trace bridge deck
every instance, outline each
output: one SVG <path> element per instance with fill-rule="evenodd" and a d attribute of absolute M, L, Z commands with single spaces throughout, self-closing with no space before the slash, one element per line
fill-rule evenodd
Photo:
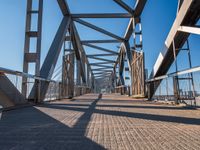
<path fill-rule="evenodd" d="M 96 94 L 89 94 L 77 98 L 73 100 L 65 100 L 53 102 L 38 106 L 14 110 L 3 113 L 0 123 L 0 149 L 4 150 L 13 149 L 11 150 L 26 149 L 50 149 L 54 150 L 65 149 L 115 149 L 182 149 L 200 149 L 200 111 L 176 106 L 147 102 L 140 100 L 133 100 L 127 97 L 118 95 L 103 95 L 102 99 L 98 100 Z"/>

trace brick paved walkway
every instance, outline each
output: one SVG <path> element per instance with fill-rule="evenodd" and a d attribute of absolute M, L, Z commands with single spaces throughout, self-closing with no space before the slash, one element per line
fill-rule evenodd
<path fill-rule="evenodd" d="M 151 149 L 165 149 L 169 150 L 174 149 L 187 150 L 200 149 L 200 110 L 189 109 L 170 105 L 152 103 L 139 100 L 133 100 L 127 97 L 118 95 L 103 95 L 102 100 L 97 100 L 98 95 L 90 94 L 71 100 L 66 100 L 49 103 L 40 106 L 21 109 L 5 112 L 3 114 L 0 123 L 0 150 L 27 150 L 31 149 L 40 150 L 47 150 L 84 149 L 88 150 L 93 149 L 111 149 L 115 150 L 120 149 L 142 149 L 146 150 Z"/>

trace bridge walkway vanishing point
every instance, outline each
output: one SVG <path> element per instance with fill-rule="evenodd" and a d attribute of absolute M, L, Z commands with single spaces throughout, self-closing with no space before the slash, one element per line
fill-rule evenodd
<path fill-rule="evenodd" d="M 117 94 L 107 94 L 99 98 L 98 99 L 99 94 L 87 94 L 73 99 L 71 100 L 67 99 L 59 101 L 49 102 L 35 106 L 3 112 L 0 124 L 0 150 L 16 150 L 31 149 L 40 150 L 50 149 L 55 150 L 64 149 L 88 149 L 86 150 L 95 149 L 146 149 L 144 150 L 153 149 L 177 149 L 186 150 L 200 149 L 200 110 L 175 105 L 145 101 L 143 100 L 134 100 L 128 97 Z"/>

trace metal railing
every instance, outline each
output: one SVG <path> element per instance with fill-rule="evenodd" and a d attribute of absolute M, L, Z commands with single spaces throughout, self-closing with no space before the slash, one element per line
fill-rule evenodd
<path fill-rule="evenodd" d="M 16 89 L 14 93 L 8 93 L 14 96 L 12 97 L 15 97 L 16 93 L 19 92 L 21 93 L 22 89 L 22 80 L 23 77 L 27 78 L 27 82 L 23 84 L 26 84 L 27 88 L 27 92 L 26 95 L 22 95 L 24 96 L 26 100 L 30 99 L 30 94 L 34 86 L 37 84 L 38 90 L 37 95 L 35 95 L 36 100 L 37 99 L 40 99 L 40 92 L 44 89 L 40 89 L 41 87 L 41 83 L 48 83 L 48 87 L 47 91 L 45 95 L 44 101 L 50 101 L 59 99 L 64 98 L 68 98 L 68 95 L 63 95 L 62 92 L 63 88 L 66 88 L 68 85 L 63 86 L 63 84 L 61 81 L 57 81 L 49 79 L 46 79 L 29 74 L 18 71 L 16 71 L 0 67 L 0 76 L 3 76 L 9 79 L 9 80 Z M 74 96 L 79 96 L 83 94 L 89 93 L 91 91 L 89 87 L 85 85 L 76 85 L 76 83 L 74 83 Z"/>
<path fill-rule="evenodd" d="M 199 103 L 200 95 L 200 67 L 193 67 L 195 68 L 188 69 L 181 71 L 165 75 L 151 79 L 150 79 L 146 81 L 148 88 L 147 88 L 149 93 L 150 93 L 152 89 L 154 92 L 154 94 L 152 98 L 154 100 L 161 100 L 170 101 L 183 102 L 192 105 L 196 105 L 200 106 L 200 101 Z"/>

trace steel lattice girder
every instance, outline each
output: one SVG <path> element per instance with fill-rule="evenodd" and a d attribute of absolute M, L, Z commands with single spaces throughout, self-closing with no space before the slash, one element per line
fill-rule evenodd
<path fill-rule="evenodd" d="M 140 16 L 146 3 L 146 0 L 137 0 L 134 10 L 133 10 L 120 0 L 113 0 L 123 8 L 129 12 L 128 14 L 122 14 L 118 13 L 112 14 L 113 13 L 107 14 L 94 14 L 96 13 L 90 14 L 71 14 L 72 18 L 76 21 L 82 24 L 99 31 L 105 34 L 110 35 L 118 40 L 123 40 L 123 38 L 118 37 L 111 33 L 95 26 L 89 23 L 77 18 L 133 18 L 131 17 L 137 18 Z M 61 10 L 63 14 L 64 15 L 66 15 L 68 13 L 70 13 L 69 8 L 67 4 L 64 0 L 57 0 L 59 4 Z M 132 29 L 133 23 L 133 19 L 131 19 L 126 33 L 124 37 L 124 39 L 128 41 L 133 31 L 133 27 Z M 82 44 L 101 50 L 105 50 L 106 52 L 106 49 L 100 48 L 96 46 L 87 43 L 91 42 L 89 41 L 84 43 L 83 41 Z M 129 51 L 127 47 L 127 42 L 126 45 L 127 51 Z M 115 41 L 107 41 L 110 42 L 117 42 Z M 106 40 L 102 42 L 107 42 Z M 97 43 L 99 42 L 95 41 L 93 42 L 97 42 Z M 130 55 L 127 57 L 131 57 Z M 111 50 L 110 52 L 112 53 Z"/>
<path fill-rule="evenodd" d="M 129 24 L 127 28 L 126 32 L 124 36 L 125 42 L 121 44 L 119 51 L 121 51 L 124 46 L 125 45 L 127 53 L 127 56 L 129 60 L 128 60 L 129 62 L 128 63 L 129 65 L 132 60 L 130 59 L 132 59 L 130 53 L 130 47 L 127 45 L 130 38 L 132 34 L 134 29 L 135 23 L 139 22 L 140 18 L 140 14 L 141 15 L 147 0 L 137 0 L 137 3 L 135 5 L 134 13 L 133 15 L 134 17 L 130 19 Z M 118 56 L 115 66 L 117 65 L 118 61 L 120 56 Z"/>
<path fill-rule="evenodd" d="M 40 72 L 40 76 L 43 78 L 47 79 L 51 79 L 54 70 L 60 53 L 65 36 L 70 25 L 71 19 L 69 16 L 64 16 L 59 27 L 57 32 L 52 43 L 47 55 L 45 59 L 41 69 Z M 43 100 L 47 91 L 49 83 L 46 82 L 42 82 L 41 85 L 41 90 L 42 88 L 40 95 L 40 99 Z M 29 96 L 29 99 L 33 99 L 35 95 L 36 89 L 36 84 L 35 84 Z"/>
<path fill-rule="evenodd" d="M 188 1 L 183 1 L 181 4 L 181 6 L 176 18 L 171 29 L 165 42 L 164 48 L 162 52 L 159 55 L 152 71 L 151 74 L 150 78 L 154 78 L 160 76 L 165 75 L 168 71 L 170 67 L 174 61 L 173 48 L 173 42 L 174 40 L 176 50 L 176 54 L 177 56 L 180 51 L 180 49 L 181 49 L 188 38 L 190 34 L 191 33 L 182 32 L 178 31 L 180 30 L 180 26 L 184 25 L 185 26 L 194 26 L 197 22 L 199 20 L 200 10 L 200 1 L 198 0 L 186 0 Z M 159 85 L 158 83 L 157 87 L 151 87 L 152 90 L 149 96 L 150 99 Z M 153 86 L 153 84 L 150 85 Z"/>
<path fill-rule="evenodd" d="M 67 29 L 69 29 L 69 25 L 70 24 L 66 24 L 66 20 L 68 20 L 67 23 L 69 22 L 70 17 L 75 18 L 128 18 L 133 17 L 132 14 L 71 14 L 69 10 L 69 8 L 65 0 L 57 0 L 58 3 L 64 17 L 62 22 L 50 48 L 48 54 L 40 71 L 41 77 L 47 78 L 47 79 L 51 78 L 56 63 L 60 52 L 62 43 L 64 39 Z M 82 44 L 76 28 L 73 22 L 71 24 L 72 27 L 70 31 L 72 35 L 72 42 L 76 55 L 78 60 L 79 58 L 81 74 L 83 82 L 85 82 L 86 81 L 85 76 L 85 68 L 83 65 L 81 58 L 82 55 L 86 55 Z M 125 40 L 107 31 L 92 25 L 79 19 L 75 19 L 80 23 L 81 23 L 110 36 L 120 41 L 121 42 Z M 42 86 L 43 90 L 41 94 L 41 99 L 43 99 L 46 93 L 48 86 L 48 84 L 43 84 Z M 112 51 L 97 47 L 94 48 L 98 49 L 103 50 L 114 54 L 117 54 Z M 30 97 L 34 96 L 35 90 L 35 86 L 34 86 L 31 92 Z M 94 65 L 99 66 L 107 63 L 100 63 L 96 64 L 92 64 L 89 66 L 91 69 L 91 65 Z M 92 58 L 99 59 L 100 59 L 104 61 L 108 61 L 108 60 L 100 58 L 94 57 Z M 139 4 L 138 2 L 136 6 L 138 6 L 142 7 Z M 143 1 L 143 2 L 147 2 L 144 0 L 140 0 L 139 2 Z M 137 12 L 139 11 L 137 9 L 134 13 L 134 15 L 136 11 Z M 85 61 L 89 64 L 88 60 Z M 127 39 L 127 36 L 125 36 L 125 39 Z M 65 23 L 65 27 L 64 29 L 64 25 Z M 112 42 L 114 41 L 110 41 L 108 42 Z M 106 66 L 102 66 L 100 67 L 104 67 Z"/>
<path fill-rule="evenodd" d="M 120 41 L 120 42 L 124 41 L 124 39 L 110 32 L 96 26 L 83 20 L 79 19 L 72 19 L 75 21 L 92 29 L 102 33 L 111 37 Z"/>
<path fill-rule="evenodd" d="M 134 14 L 134 10 L 129 6 L 121 0 L 114 0 L 114 1 L 128 12 L 133 15 Z"/>

